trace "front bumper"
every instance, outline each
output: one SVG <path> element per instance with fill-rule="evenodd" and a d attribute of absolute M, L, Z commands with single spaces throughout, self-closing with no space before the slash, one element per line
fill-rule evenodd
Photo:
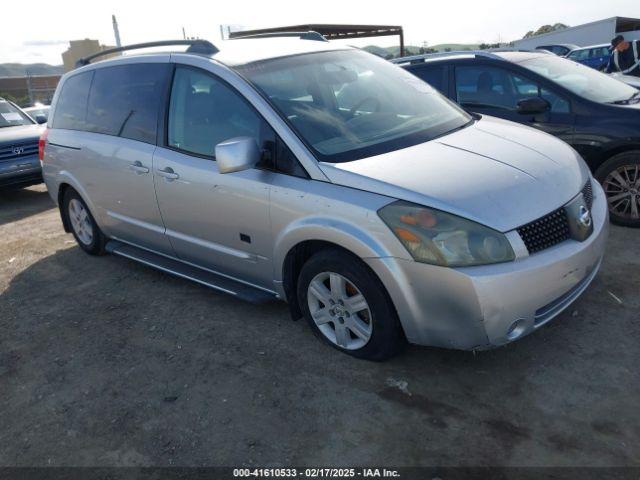
<path fill-rule="evenodd" d="M 42 169 L 37 155 L 29 155 L 14 159 L 0 162 L 0 187 L 19 187 L 42 183 Z"/>
<path fill-rule="evenodd" d="M 597 273 L 604 253 L 609 226 L 607 205 L 604 193 L 597 182 L 593 182 L 594 198 L 592 209 L 593 233 L 583 242 L 569 240 L 540 252 L 508 263 L 466 268 L 446 268 L 393 258 L 371 258 L 365 260 L 384 283 L 394 303 L 408 340 L 415 344 L 462 349 L 482 349 L 503 345 L 520 338 L 545 324 L 565 309 L 585 290 Z"/>

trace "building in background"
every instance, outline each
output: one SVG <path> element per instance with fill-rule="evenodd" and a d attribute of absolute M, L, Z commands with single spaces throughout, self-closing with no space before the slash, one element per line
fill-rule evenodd
<path fill-rule="evenodd" d="M 83 57 L 115 47 L 102 45 L 98 40 L 88 39 L 83 40 L 74 40 L 70 41 L 69 47 L 66 51 L 62 53 L 62 57 L 64 66 L 64 72 L 72 71 L 75 67 L 76 61 Z M 103 59 L 118 55 L 119 54 L 114 54 L 103 57 Z"/>
<path fill-rule="evenodd" d="M 61 75 L 28 75 L 26 76 L 6 77 L 0 78 L 0 97 L 13 101 L 19 105 L 25 107 L 40 103 L 49 105 L 52 99 Z"/>
<path fill-rule="evenodd" d="M 640 39 L 640 19 L 624 17 L 613 17 L 569 28 L 514 41 L 512 46 L 517 49 L 534 49 L 539 46 L 558 44 L 574 44 L 580 46 L 587 46 L 599 44 L 608 44 L 618 34 L 623 34 L 626 40 Z"/>

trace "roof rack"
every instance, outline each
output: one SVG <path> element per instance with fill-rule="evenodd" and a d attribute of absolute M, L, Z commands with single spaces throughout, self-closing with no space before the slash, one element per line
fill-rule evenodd
<path fill-rule="evenodd" d="M 241 35 L 241 32 L 237 32 L 231 39 L 250 39 L 261 38 L 284 37 L 295 37 L 304 40 L 309 40 L 327 42 L 329 41 L 321 34 L 315 31 L 307 31 L 305 32 L 271 32 L 261 33 L 255 34 Z"/>
<path fill-rule="evenodd" d="M 159 41 L 135 44 L 107 49 L 87 56 L 79 59 L 76 63 L 76 68 L 90 64 L 91 60 L 106 55 L 130 50 L 156 47 L 180 45 L 187 45 L 190 47 L 185 51 L 189 53 L 212 55 L 220 50 L 207 40 L 197 39 L 191 40 L 175 40 Z"/>
<path fill-rule="evenodd" d="M 471 55 L 500 60 L 504 60 L 503 58 L 491 52 L 483 50 L 463 50 L 459 51 L 455 51 L 431 53 L 411 56 L 402 57 L 389 60 L 393 63 L 401 64 L 404 63 L 421 63 L 428 59 L 460 55 Z"/>

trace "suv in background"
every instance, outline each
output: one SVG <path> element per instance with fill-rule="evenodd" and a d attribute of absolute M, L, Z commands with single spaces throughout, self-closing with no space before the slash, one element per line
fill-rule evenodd
<path fill-rule="evenodd" d="M 38 157 L 39 138 L 43 128 L 15 104 L 0 97 L 0 188 L 8 187 L 15 188 L 24 187 L 42 182 L 41 166 Z"/>
<path fill-rule="evenodd" d="M 598 271 L 606 243 L 608 220 L 605 196 L 581 158 L 563 142 L 529 128 L 491 118 L 476 119 L 407 72 L 378 57 L 358 49 L 329 43 L 319 35 L 300 34 L 302 38 L 259 38 L 228 40 L 221 50 L 202 40 L 168 42 L 190 46 L 187 52 L 130 55 L 86 65 L 64 75 L 56 90 L 44 146 L 43 171 L 49 194 L 60 206 L 64 227 L 74 235 L 80 247 L 90 254 L 114 253 L 250 301 L 288 300 L 294 319 L 304 316 L 315 333 L 333 347 L 357 357 L 380 360 L 394 354 L 405 339 L 417 344 L 466 349 L 480 349 L 506 344 L 540 328 L 563 310 L 585 290 Z M 244 326 L 242 318 L 237 325 L 240 342 Z M 103 51 L 102 55 L 139 46 Z"/>
<path fill-rule="evenodd" d="M 579 47 L 573 44 L 551 44 L 549 45 L 545 45 L 537 46 L 534 50 L 545 50 L 555 54 L 562 57 L 567 55 L 571 51 Z"/>
<path fill-rule="evenodd" d="M 50 107 L 49 105 L 36 104 L 36 105 L 29 107 L 24 108 L 23 111 L 25 112 L 38 123 L 42 124 L 47 122 L 49 113 Z"/>
<path fill-rule="evenodd" d="M 448 98 L 457 102 L 464 108 L 477 114 L 493 116 L 534 127 L 566 141 L 584 158 L 608 196 L 611 218 L 614 223 L 640 228 L 640 92 L 610 76 L 564 58 L 537 52 L 465 52 L 445 54 L 423 55 L 393 60 L 438 90 Z"/>
<path fill-rule="evenodd" d="M 580 63 L 600 71 L 604 70 L 608 64 L 611 55 L 610 44 L 603 44 L 601 45 L 597 45 L 577 48 L 573 50 L 566 55 L 567 59 Z"/>

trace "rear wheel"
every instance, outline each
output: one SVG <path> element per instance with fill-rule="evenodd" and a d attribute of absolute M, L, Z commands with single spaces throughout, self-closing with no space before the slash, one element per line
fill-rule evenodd
<path fill-rule="evenodd" d="M 75 190 L 69 188 L 65 193 L 63 199 L 62 211 L 79 246 L 86 252 L 93 255 L 100 255 L 104 254 L 105 238 L 97 225 L 86 204 Z"/>
<path fill-rule="evenodd" d="M 399 322 L 394 308 L 383 285 L 371 270 L 358 258 L 338 250 L 325 250 L 314 255 L 304 265 L 299 276 L 297 288 L 298 300 L 305 317 L 313 330 L 321 339 L 335 348 L 355 357 L 371 360 L 385 360 L 397 353 L 404 340 Z"/>
<path fill-rule="evenodd" d="M 640 151 L 631 151 L 619 154 L 611 158 L 597 169 L 595 176 L 602 186 L 606 195 L 611 221 L 616 224 L 636 228 L 640 227 Z"/>

